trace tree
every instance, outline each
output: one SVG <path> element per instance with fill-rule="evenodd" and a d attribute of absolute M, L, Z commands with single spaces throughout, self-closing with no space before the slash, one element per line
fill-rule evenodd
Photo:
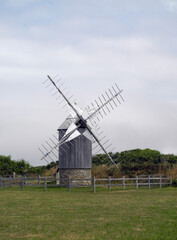
<path fill-rule="evenodd" d="M 0 175 L 4 176 L 5 175 L 11 175 L 13 172 L 15 168 L 15 164 L 14 163 L 11 159 L 11 156 L 6 156 L 0 155 Z"/>

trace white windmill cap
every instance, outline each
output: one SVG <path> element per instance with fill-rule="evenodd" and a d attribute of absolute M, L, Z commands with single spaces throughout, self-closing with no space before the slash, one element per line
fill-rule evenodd
<path fill-rule="evenodd" d="M 68 128 L 71 124 L 71 123 L 75 123 L 76 119 L 77 118 L 73 118 L 72 115 L 69 115 L 66 119 L 57 130 L 59 131 L 60 130 L 67 130 Z"/>

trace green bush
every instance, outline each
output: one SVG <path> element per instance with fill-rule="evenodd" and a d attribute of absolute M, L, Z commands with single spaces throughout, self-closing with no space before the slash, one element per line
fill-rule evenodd
<path fill-rule="evenodd" d="M 14 171 L 15 173 L 20 175 L 33 174 L 42 174 L 46 171 L 59 164 L 57 163 L 59 162 L 52 162 L 46 166 L 38 166 L 34 167 L 32 166 L 27 162 L 23 159 L 19 160 L 20 161 L 15 161 L 11 159 L 11 156 L 6 156 L 0 155 L 0 175 L 3 176 L 12 175 Z"/>

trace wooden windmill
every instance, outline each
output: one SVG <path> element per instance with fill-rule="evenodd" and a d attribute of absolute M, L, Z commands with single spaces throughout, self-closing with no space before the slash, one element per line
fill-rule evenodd
<path fill-rule="evenodd" d="M 54 136 L 55 140 L 50 137 L 50 143 L 46 141 L 47 146 L 42 145 L 45 151 L 40 148 L 39 149 L 43 155 L 41 160 L 45 160 L 49 159 L 53 161 L 53 156 L 59 160 L 59 167 L 61 182 L 63 178 L 69 177 L 72 179 L 87 179 L 91 178 L 92 154 L 95 154 L 101 151 L 104 153 L 109 160 L 111 164 L 117 167 L 116 162 L 114 161 L 109 153 L 113 151 L 112 144 L 110 144 L 108 139 L 103 134 L 99 132 L 98 122 L 112 110 L 116 107 L 123 101 L 122 92 L 116 84 L 104 94 L 88 106 L 83 110 L 79 108 L 77 104 L 71 100 L 72 98 L 71 96 L 67 97 L 67 96 L 61 88 L 60 79 L 58 84 L 49 76 L 47 76 L 47 80 L 44 81 L 44 84 L 47 84 L 47 87 L 52 86 L 50 91 L 55 90 L 54 95 L 59 93 L 63 100 L 70 109 L 70 113 L 62 125 L 58 129 L 59 136 L 58 138 Z"/>

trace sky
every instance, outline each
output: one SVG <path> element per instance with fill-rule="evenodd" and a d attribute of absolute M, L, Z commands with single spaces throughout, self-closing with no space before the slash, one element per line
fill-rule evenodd
<path fill-rule="evenodd" d="M 32 165 L 42 165 L 47 163 L 40 161 L 41 155 L 38 148 L 54 134 L 57 135 L 57 129 L 68 115 L 66 111 L 47 88 L 42 84 L 47 75 L 54 76 L 58 74 L 69 91 L 74 95 L 79 106 L 85 107 L 115 83 L 123 90 L 123 96 L 125 100 L 121 105 L 100 122 L 101 127 L 113 144 L 116 152 L 138 148 L 142 149 L 149 148 L 154 149 L 166 154 L 177 154 L 177 27 L 177 0 L 78 0 L 72 1 L 50 0 L 0 0 L 0 7 L 0 150 L 0 155 L 11 155 L 14 160 L 24 159 Z"/>

